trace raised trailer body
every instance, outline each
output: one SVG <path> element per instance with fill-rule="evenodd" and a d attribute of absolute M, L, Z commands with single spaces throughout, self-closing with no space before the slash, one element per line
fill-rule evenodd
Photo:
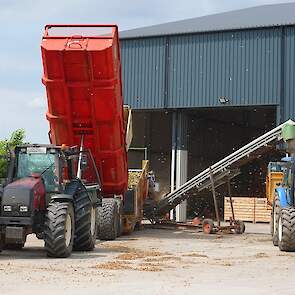
<path fill-rule="evenodd" d="M 118 26 L 90 25 L 46 25 L 41 47 L 44 72 L 42 81 L 46 88 L 48 103 L 48 111 L 46 115 L 50 125 L 50 141 L 57 145 L 80 146 L 83 136 L 83 144 L 85 149 L 90 149 L 93 155 L 100 174 L 103 196 L 124 195 L 127 189 L 128 177 L 127 167 L 126 134 L 124 126 L 123 103 L 121 79 L 121 66 L 118 33 Z M 88 172 L 87 176 L 90 180 L 95 176 Z"/>

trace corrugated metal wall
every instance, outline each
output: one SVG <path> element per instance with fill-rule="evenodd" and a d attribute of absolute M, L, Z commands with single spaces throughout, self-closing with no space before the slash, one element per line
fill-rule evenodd
<path fill-rule="evenodd" d="M 121 42 L 122 73 L 123 77 L 123 83 L 124 103 L 130 104 L 134 108 L 139 109 L 162 108 L 164 107 L 164 102 L 165 68 L 165 40 L 162 38 L 150 38 L 146 39 L 135 39 Z"/>
<path fill-rule="evenodd" d="M 266 29 L 242 30 L 201 34 L 197 34 L 138 39 L 123 39 L 121 43 L 123 71 L 123 85 L 125 101 L 136 109 L 174 108 L 214 107 L 221 106 L 218 99 L 221 95 L 229 99 L 230 106 L 263 105 L 282 105 L 281 120 L 295 116 L 294 90 L 295 68 L 295 27 L 277 27 Z M 281 82 L 285 80 L 285 86 L 282 92 Z M 285 42 L 282 36 L 285 29 Z M 286 55 L 281 54 L 283 49 Z M 281 99 L 282 95 L 286 99 Z"/>
<path fill-rule="evenodd" d="M 291 118 L 295 118 L 295 27 L 290 27 L 285 29 L 285 90 L 284 92 L 285 100 L 283 103 L 284 112 L 282 116 L 286 119 Z"/>
<path fill-rule="evenodd" d="M 280 62 L 279 49 L 280 45 L 279 30 L 261 30 L 257 31 L 243 31 L 220 33 L 192 35 L 172 37 L 170 41 L 170 52 L 171 60 L 169 70 L 169 107 L 214 106 L 220 106 L 218 98 L 222 96 L 228 98 L 231 105 L 249 105 L 274 104 L 278 103 L 279 93 L 278 83 L 280 71 Z"/>

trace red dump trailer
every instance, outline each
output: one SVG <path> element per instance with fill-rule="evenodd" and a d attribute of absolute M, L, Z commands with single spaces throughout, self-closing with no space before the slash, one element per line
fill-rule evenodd
<path fill-rule="evenodd" d="M 49 135 L 51 143 L 58 145 L 76 146 L 91 150 L 100 176 L 103 196 L 103 205 L 99 213 L 100 239 L 113 239 L 121 233 L 124 228 L 131 232 L 136 223 L 141 221 L 142 215 L 142 206 L 138 207 L 147 196 L 147 189 L 142 189 L 144 195 L 137 196 L 129 191 L 126 195 L 128 184 L 127 147 L 131 140 L 127 130 L 131 130 L 131 112 L 129 108 L 123 108 L 120 53 L 117 25 L 47 25 L 42 40 L 41 48 L 44 72 L 42 81 L 46 88 L 48 103 L 48 111 L 46 115 L 50 125 Z M 146 172 L 148 165 L 144 164 L 143 174 L 142 187 L 147 187 Z M 89 183 L 95 176 L 91 171 L 86 173 Z M 123 214 L 124 206 L 134 211 L 124 210 L 129 213 Z"/>
<path fill-rule="evenodd" d="M 48 100 L 48 107 L 47 118 L 50 124 L 50 139 L 52 143 L 59 145 L 66 144 L 71 146 L 80 145 L 82 136 L 84 137 L 83 144 L 85 149 L 91 150 L 100 173 L 103 195 L 124 194 L 127 188 L 128 177 L 127 162 L 127 156 L 124 125 L 122 88 L 121 81 L 121 67 L 118 34 L 117 26 L 94 25 L 90 26 L 72 26 L 47 25 L 42 41 L 42 54 L 44 73 L 42 80 L 46 88 Z M 87 177 L 93 177 L 90 173 Z"/>

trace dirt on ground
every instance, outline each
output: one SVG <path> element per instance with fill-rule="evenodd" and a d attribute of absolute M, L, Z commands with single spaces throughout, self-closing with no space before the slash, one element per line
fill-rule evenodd
<path fill-rule="evenodd" d="M 191 294 L 196 293 L 225 295 L 236 294 L 268 294 L 294 294 L 295 286 L 294 280 L 290 279 L 295 270 L 295 253 L 280 252 L 272 243 L 267 224 L 247 224 L 247 231 L 244 235 L 226 234 L 205 235 L 191 230 L 179 230 L 147 229 L 136 232 L 129 236 L 124 236 L 114 241 L 98 241 L 95 250 L 90 252 L 74 252 L 70 258 L 64 259 L 50 259 L 46 257 L 43 247 L 43 242 L 33 237 L 29 238 L 25 248 L 21 251 L 3 251 L 0 255 L 0 295 L 20 294 L 24 295 L 71 294 L 113 294 Z"/>

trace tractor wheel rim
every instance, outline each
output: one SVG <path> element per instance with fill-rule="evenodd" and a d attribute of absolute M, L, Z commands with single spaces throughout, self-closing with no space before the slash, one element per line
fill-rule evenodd
<path fill-rule="evenodd" d="M 278 229 L 278 235 L 279 241 L 282 241 L 283 233 L 282 222 L 282 218 L 280 217 L 278 222 L 279 224 L 278 223 L 278 227 L 279 231 Z"/>
<path fill-rule="evenodd" d="M 68 214 L 66 219 L 65 230 L 65 243 L 67 247 L 70 245 L 72 237 L 72 219 L 70 215 L 71 214 Z"/>
<path fill-rule="evenodd" d="M 95 233 L 96 223 L 96 219 L 95 208 L 92 207 L 91 212 L 91 235 L 94 235 Z"/>

